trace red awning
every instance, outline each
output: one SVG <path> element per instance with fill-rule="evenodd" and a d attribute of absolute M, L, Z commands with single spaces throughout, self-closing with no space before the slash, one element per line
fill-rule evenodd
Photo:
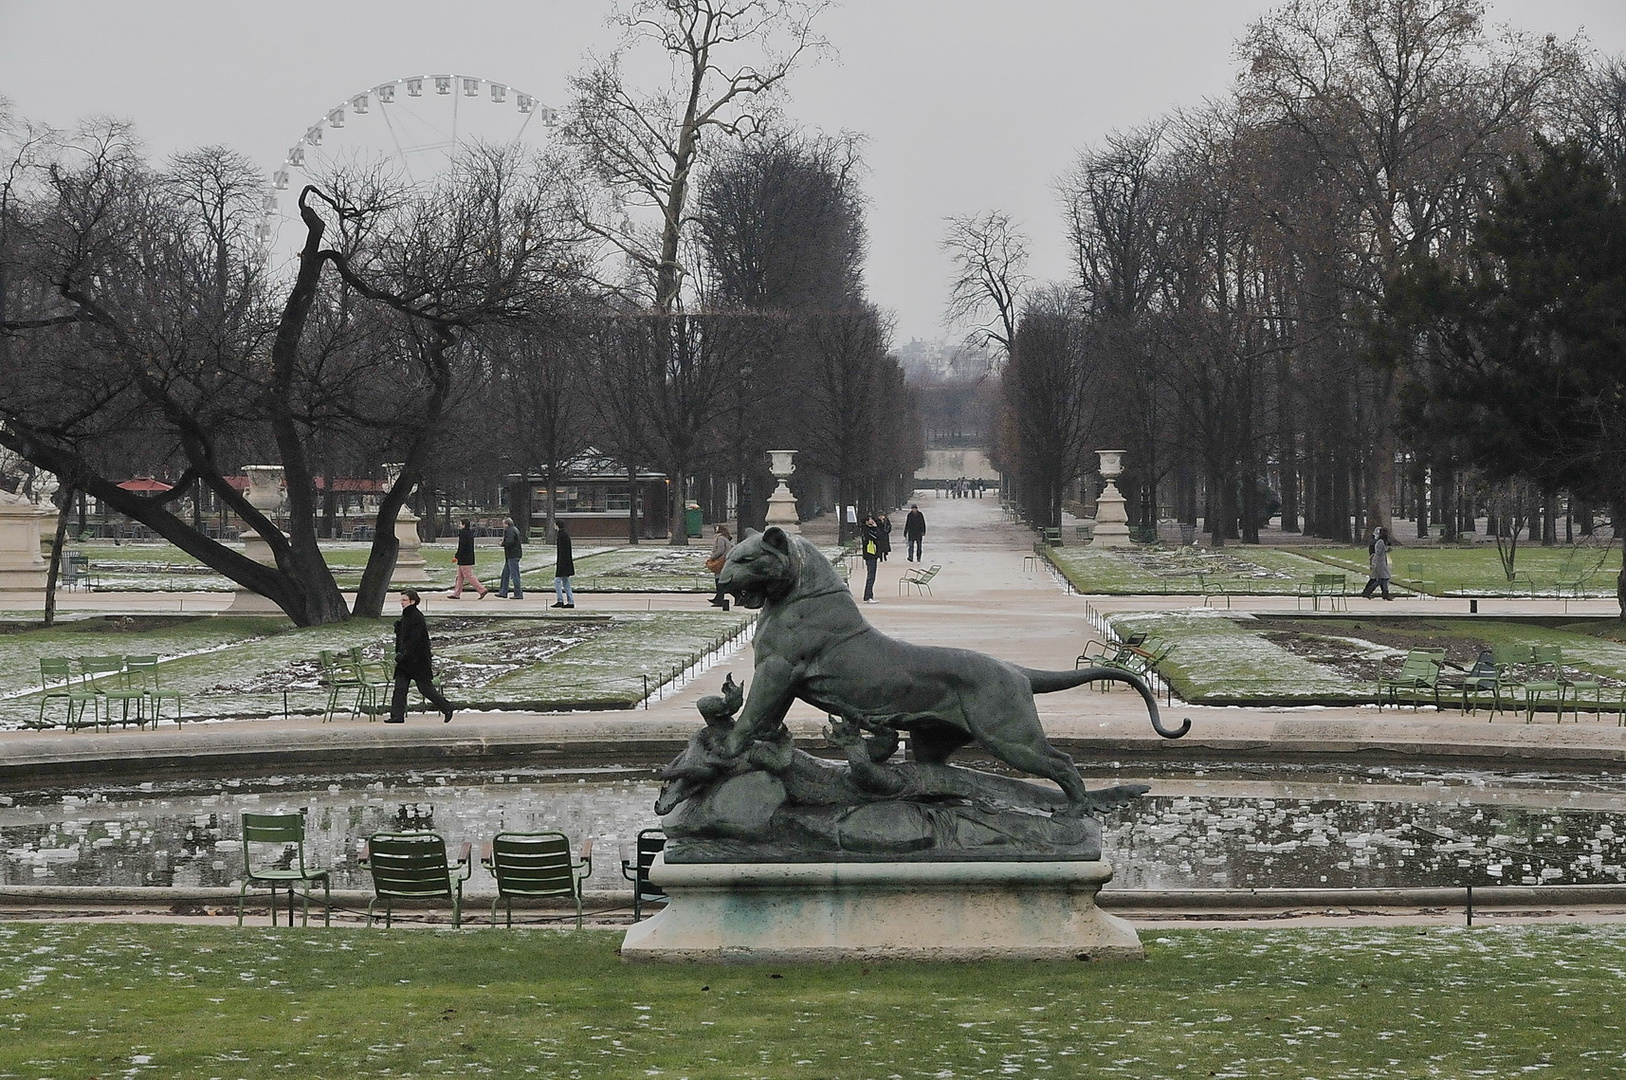
<path fill-rule="evenodd" d="M 117 484 L 122 489 L 137 492 L 166 492 L 172 489 L 172 485 L 157 480 L 150 477 L 137 477 Z"/>

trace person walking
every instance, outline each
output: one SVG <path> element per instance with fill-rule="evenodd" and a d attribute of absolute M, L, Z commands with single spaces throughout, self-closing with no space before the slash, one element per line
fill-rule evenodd
<path fill-rule="evenodd" d="M 906 560 L 912 562 L 922 560 L 923 537 L 926 531 L 925 519 L 917 504 L 912 503 L 904 525 L 904 535 L 906 542 Z"/>
<path fill-rule="evenodd" d="M 884 511 L 876 518 L 879 557 L 882 561 L 886 561 L 891 551 L 890 538 L 892 526 L 888 515 Z"/>
<path fill-rule="evenodd" d="M 555 526 L 555 542 L 556 548 L 554 585 L 557 599 L 551 607 L 571 609 L 575 608 L 570 581 L 575 569 L 573 560 L 572 541 L 564 522 L 558 521 Z"/>
<path fill-rule="evenodd" d="M 727 612 L 730 608 L 730 601 L 723 591 L 720 582 L 720 573 L 734 544 L 732 536 L 725 523 L 717 523 L 715 527 L 714 538 L 710 553 L 705 565 L 714 576 L 715 592 L 709 603 Z"/>
<path fill-rule="evenodd" d="M 860 533 L 860 548 L 866 567 L 866 578 L 863 599 L 864 603 L 875 603 L 874 587 L 879 559 L 879 531 L 875 516 L 871 514 L 865 517 Z"/>
<path fill-rule="evenodd" d="M 390 712 L 385 723 L 404 723 L 409 683 L 415 683 L 420 693 L 442 713 L 444 722 L 451 722 L 454 713 L 453 706 L 433 684 L 431 649 L 426 623 L 420 608 L 420 596 L 415 590 L 403 590 L 400 595 L 402 615 L 394 624 L 395 639 L 394 684 Z"/>
<path fill-rule="evenodd" d="M 456 574 L 453 590 L 446 596 L 450 599 L 459 599 L 464 585 L 468 584 L 478 592 L 479 599 L 485 599 L 490 591 L 478 579 L 474 571 L 475 559 L 475 539 L 470 519 L 461 519 L 461 528 L 458 534 L 455 556 Z"/>
<path fill-rule="evenodd" d="M 1388 552 L 1390 547 L 1388 534 L 1385 528 L 1379 527 L 1374 530 L 1372 541 L 1369 545 L 1369 579 L 1362 593 L 1363 598 L 1370 599 L 1375 589 L 1381 589 L 1382 597 L 1386 602 L 1392 600 L 1389 585 L 1391 574 Z"/>
<path fill-rule="evenodd" d="M 502 545 L 505 561 L 497 595 L 501 598 L 508 598 L 511 581 L 514 599 L 523 599 L 523 587 L 520 572 L 520 562 L 523 552 L 523 542 L 519 531 L 511 518 L 505 518 Z"/>

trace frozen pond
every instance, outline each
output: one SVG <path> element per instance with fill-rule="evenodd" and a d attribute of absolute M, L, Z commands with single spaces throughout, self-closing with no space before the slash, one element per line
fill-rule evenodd
<path fill-rule="evenodd" d="M 1626 772 L 1558 773 L 1421 768 L 1416 766 L 1196 765 L 1124 761 L 1085 772 L 1092 786 L 1140 781 L 1152 784 L 1153 794 L 1104 818 L 1104 845 L 1117 873 L 1112 888 L 1389 887 L 1626 882 Z M 369 889 L 369 876 L 356 867 L 361 842 L 371 833 L 427 823 L 454 845 L 466 840 L 478 847 L 499 830 L 560 830 L 578 846 L 588 836 L 595 840 L 592 889 L 625 890 L 619 864 L 639 829 L 655 826 L 656 770 L 643 765 L 595 770 L 437 770 L 301 775 L 214 781 L 182 780 L 88 789 L 42 788 L 0 797 L 0 880 L 7 884 L 206 887 L 233 885 L 241 876 L 240 813 L 307 810 L 313 861 L 332 870 L 334 887 Z M 477 868 L 469 890 L 489 892 L 488 876 Z"/>

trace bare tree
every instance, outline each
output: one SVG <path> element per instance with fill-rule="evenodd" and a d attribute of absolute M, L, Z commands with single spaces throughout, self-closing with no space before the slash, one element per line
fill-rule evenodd
<path fill-rule="evenodd" d="M 811 26 L 827 0 L 630 0 L 611 17 L 625 31 L 621 49 L 572 80 L 574 95 L 566 131 L 619 203 L 655 210 L 659 222 L 653 230 L 640 229 L 614 211 L 589 218 L 589 225 L 624 254 L 651 287 L 650 309 L 668 315 L 678 303 L 688 271 L 681 256 L 690 215 L 688 204 L 693 178 L 707 144 L 749 137 L 760 128 L 773 95 L 803 58 L 829 48 Z M 626 85 L 622 60 L 633 47 L 647 44 L 664 53 L 673 71 L 668 85 L 646 92 Z"/>
<path fill-rule="evenodd" d="M 1012 358 L 1018 319 L 1024 292 L 1030 282 L 1026 274 L 1028 251 L 1026 238 L 1014 226 L 1009 216 L 997 210 L 977 215 L 948 218 L 948 229 L 941 244 L 955 267 L 945 314 L 951 325 L 972 326 L 971 337 L 980 344 L 998 345 L 1008 361 Z"/>

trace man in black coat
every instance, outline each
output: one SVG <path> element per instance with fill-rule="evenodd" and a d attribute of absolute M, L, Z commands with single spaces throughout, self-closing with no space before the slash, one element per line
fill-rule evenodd
<path fill-rule="evenodd" d="M 575 571 L 571 538 L 564 523 L 560 521 L 555 524 L 556 540 L 555 577 L 556 602 L 551 607 L 558 608 L 575 608 L 570 580 Z"/>
<path fill-rule="evenodd" d="M 420 596 L 415 590 L 403 590 L 400 595 L 403 616 L 395 622 L 395 662 L 393 694 L 390 713 L 385 723 L 404 723 L 409 682 L 415 683 L 420 693 L 442 713 L 444 722 L 450 722 L 453 716 L 453 706 L 432 683 L 432 663 L 430 641 L 425 620 L 419 606 Z"/>
<path fill-rule="evenodd" d="M 904 534 L 906 541 L 906 560 L 912 562 L 922 559 L 923 538 L 926 531 L 926 521 L 917 504 L 911 504 L 904 526 Z"/>

